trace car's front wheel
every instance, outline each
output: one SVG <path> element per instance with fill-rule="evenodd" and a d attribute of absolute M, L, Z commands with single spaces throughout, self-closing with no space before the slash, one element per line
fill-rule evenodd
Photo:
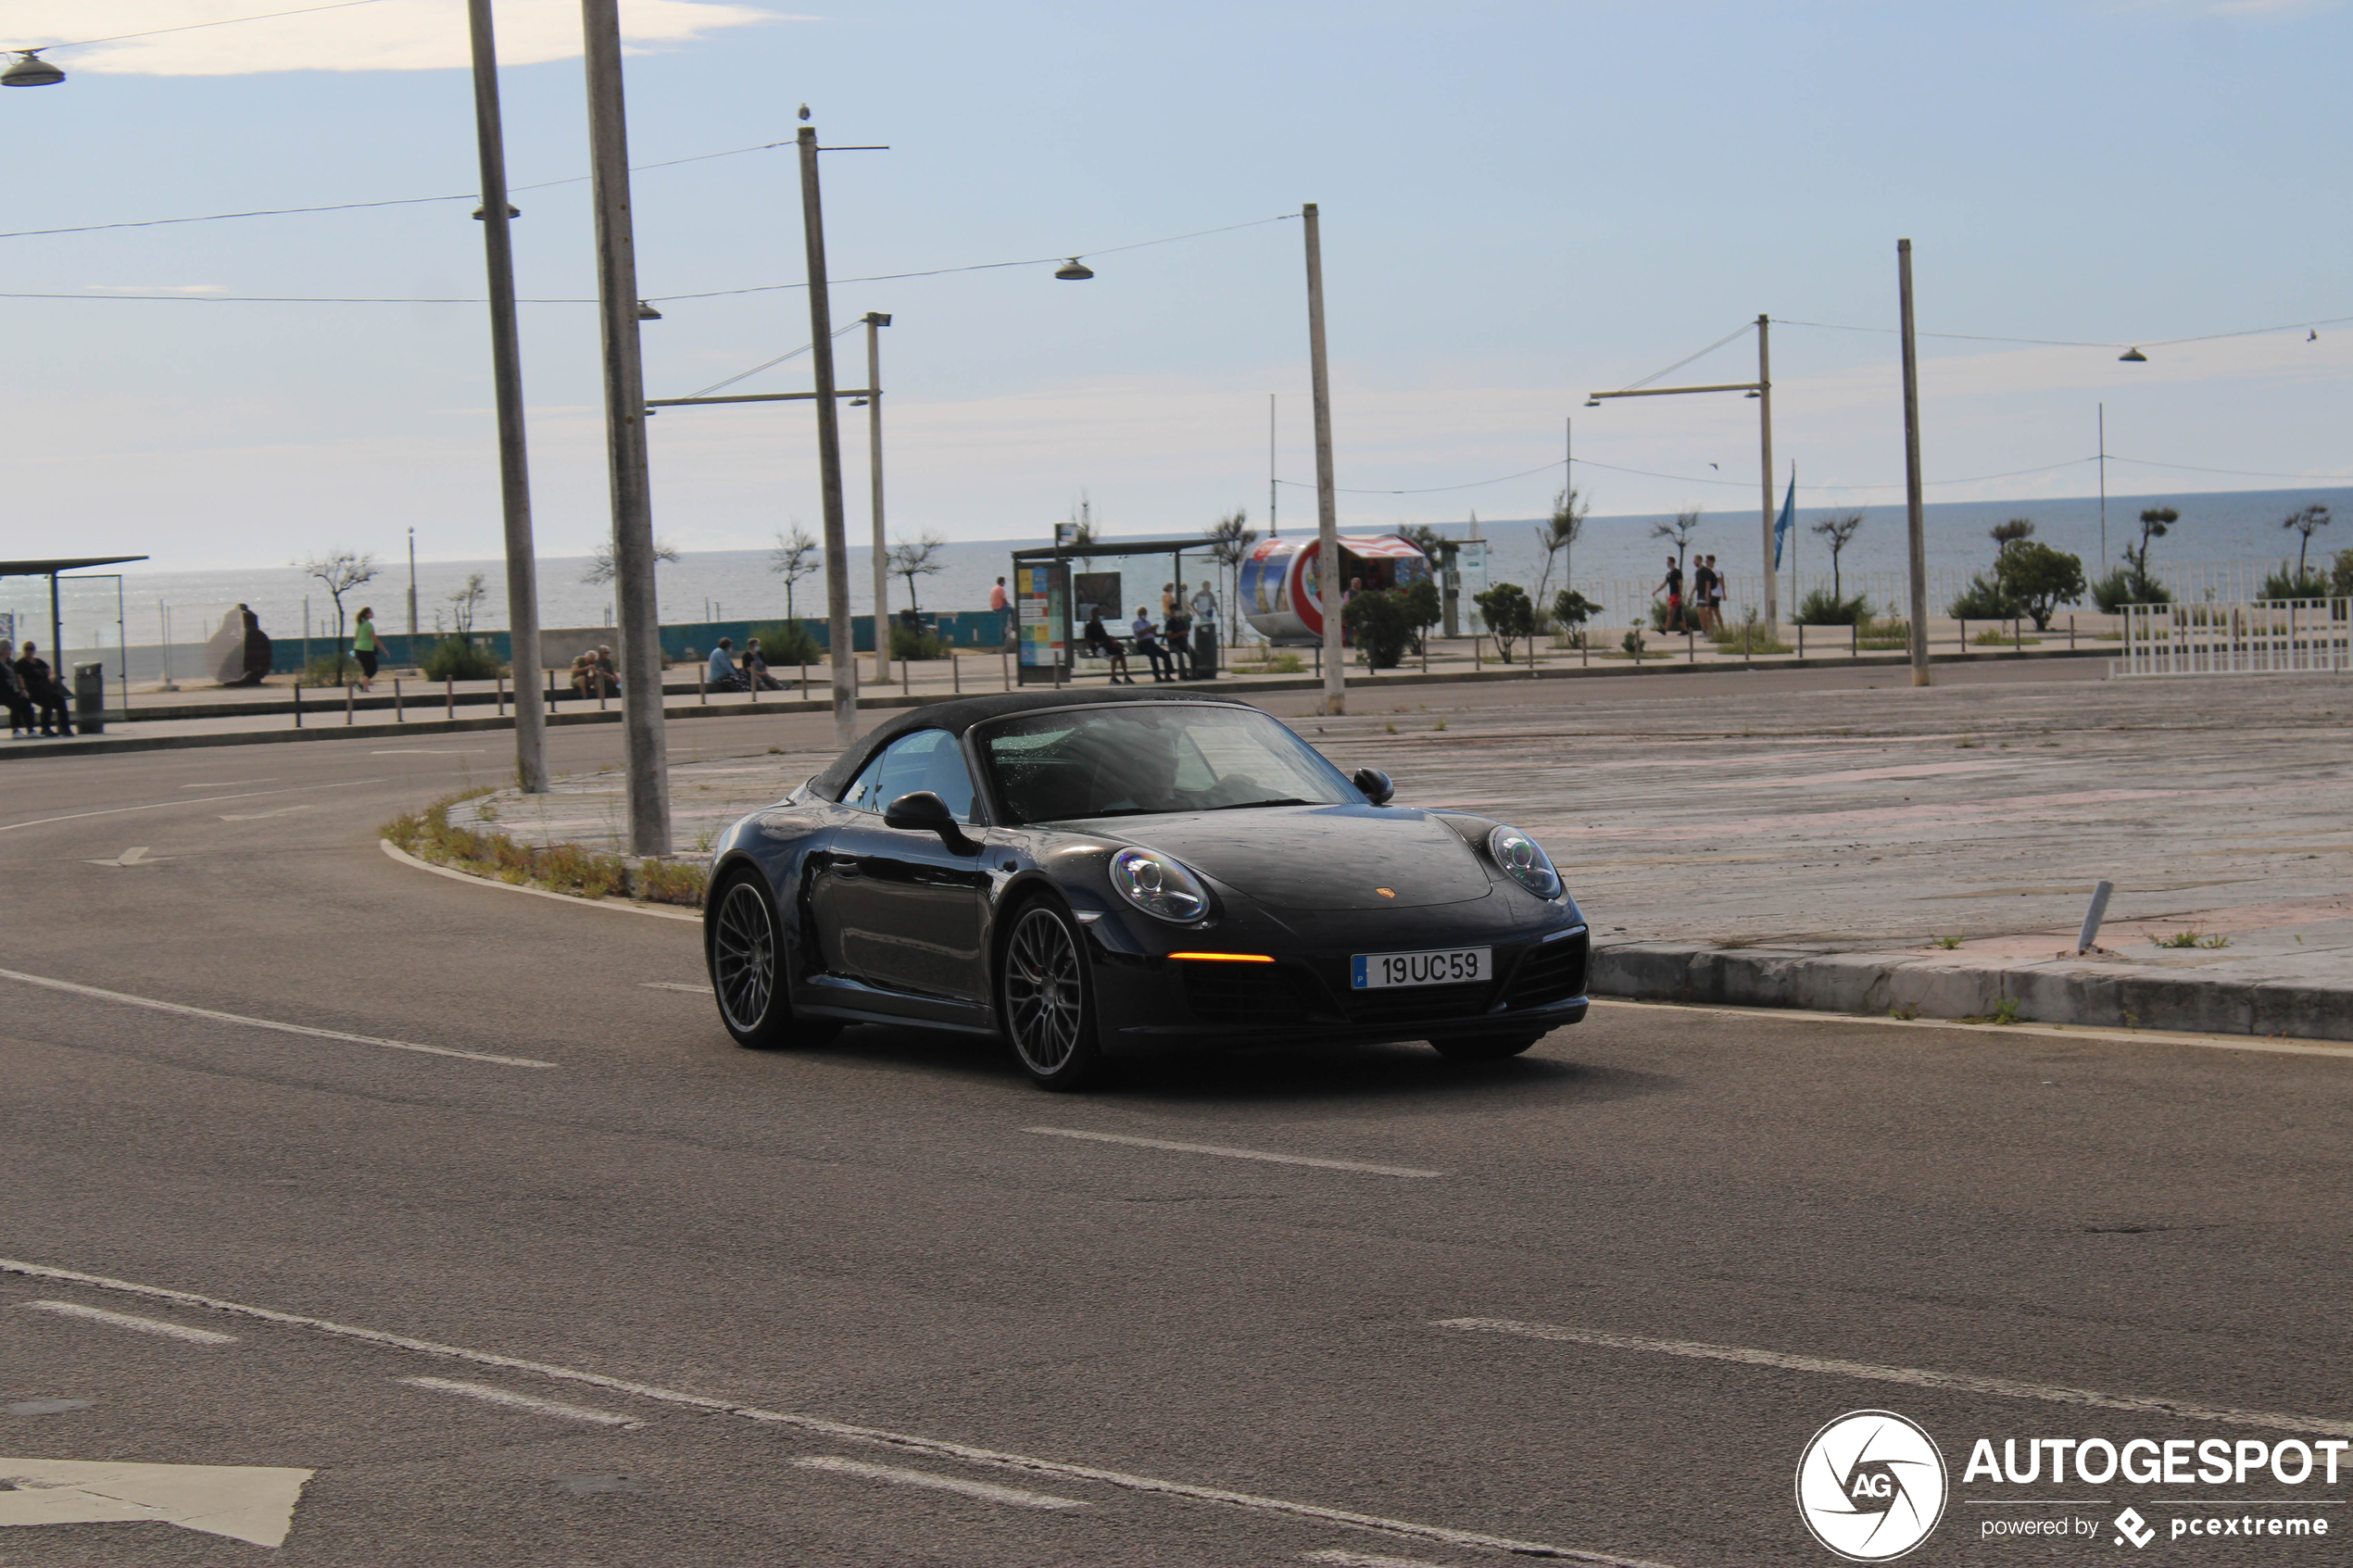
<path fill-rule="evenodd" d="M 739 1046 L 764 1050 L 820 1043 L 838 1032 L 838 1026 L 795 1020 L 787 1001 L 780 924 L 773 902 L 758 875 L 739 872 L 714 892 L 708 953 L 711 979 L 724 1026 Z"/>
<path fill-rule="evenodd" d="M 1051 1090 L 1066 1091 L 1082 1087 L 1097 1075 L 1102 1063 L 1096 1035 L 1091 980 L 1075 922 L 1056 905 L 1041 900 L 1020 909 L 1006 941 L 998 983 L 1001 1023 L 1018 1062 L 1035 1084 Z"/>
<path fill-rule="evenodd" d="M 1500 1060 L 1524 1053 L 1543 1038 L 1543 1031 L 1504 1035 L 1482 1035 L 1429 1042 L 1435 1050 L 1450 1060 L 1463 1061 L 1484 1061 Z"/>

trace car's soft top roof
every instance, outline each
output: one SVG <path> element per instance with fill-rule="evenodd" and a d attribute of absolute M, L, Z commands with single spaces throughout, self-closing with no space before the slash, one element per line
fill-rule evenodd
<path fill-rule="evenodd" d="M 1252 707 L 1240 698 L 1212 694 L 1064 688 L 1057 690 L 988 694 L 922 706 L 900 712 L 852 744 L 811 783 L 819 793 L 834 799 L 875 754 L 903 734 L 921 729 L 942 729 L 959 737 L 974 724 L 1001 717 L 1058 709 L 1132 702 L 1186 703 Z"/>

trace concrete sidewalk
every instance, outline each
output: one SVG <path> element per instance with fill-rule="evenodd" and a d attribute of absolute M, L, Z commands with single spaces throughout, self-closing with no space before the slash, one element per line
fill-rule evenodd
<path fill-rule="evenodd" d="M 1993 684 L 1680 696 L 1685 683 L 1399 687 L 1353 696 L 1347 718 L 1306 717 L 1307 695 L 1265 699 L 1343 767 L 1379 766 L 1397 778 L 1401 802 L 1460 807 L 1516 822 L 1546 842 L 1597 929 L 1596 989 L 1605 994 L 1952 1017 L 1996 1015 L 2007 999 L 2021 1020 L 2353 1039 L 2353 771 L 2347 759 L 2353 686 L 2326 677 L 2242 678 L 2138 684 L 2028 678 Z M 823 767 L 832 748 L 799 726 L 775 754 L 679 764 L 673 803 L 681 851 Z M 497 799 L 497 832 L 619 847 L 623 810 L 616 777 L 569 779 L 555 797 Z M 2097 956 L 2067 958 L 2095 881 L 2118 884 Z"/>

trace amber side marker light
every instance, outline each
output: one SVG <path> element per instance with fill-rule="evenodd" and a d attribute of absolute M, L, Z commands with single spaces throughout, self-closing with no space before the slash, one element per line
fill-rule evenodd
<path fill-rule="evenodd" d="M 1167 955 L 1170 960 L 1255 963 L 1271 963 L 1277 960 L 1268 955 L 1219 952 L 1176 952 Z"/>

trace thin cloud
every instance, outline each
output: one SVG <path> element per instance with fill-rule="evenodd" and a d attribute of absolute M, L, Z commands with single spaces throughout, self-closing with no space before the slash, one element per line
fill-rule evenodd
<path fill-rule="evenodd" d="M 380 0 L 379 4 L 266 19 L 61 50 L 57 59 L 70 72 L 175 76 L 242 75 L 304 70 L 359 71 L 461 69 L 471 64 L 465 0 Z M 253 0 L 40 0 L 10 10 L 10 47 L 44 46 L 233 19 L 255 11 Z M 633 53 L 692 43 L 723 30 L 774 22 L 815 20 L 723 0 L 621 0 L 623 43 Z M 581 16 L 573 0 L 505 0 L 497 18 L 501 65 L 525 65 L 577 57 L 582 52 Z"/>

